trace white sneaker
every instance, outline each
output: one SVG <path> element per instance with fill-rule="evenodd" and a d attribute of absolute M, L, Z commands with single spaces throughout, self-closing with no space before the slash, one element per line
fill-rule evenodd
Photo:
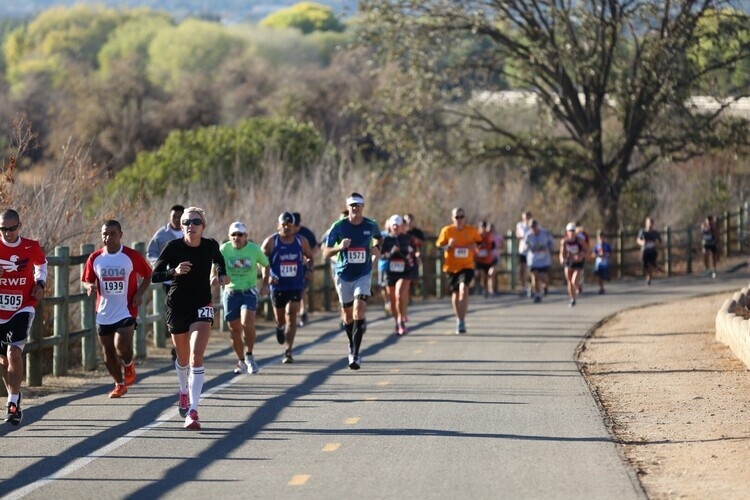
<path fill-rule="evenodd" d="M 242 374 L 248 372 L 249 369 L 246 365 L 245 361 L 241 360 L 238 360 L 236 365 L 233 371 L 235 375 L 236 374 Z"/>
<path fill-rule="evenodd" d="M 244 364 L 246 365 L 247 373 L 250 374 L 255 374 L 259 372 L 259 368 L 255 360 L 253 355 L 246 355 L 245 357 Z"/>

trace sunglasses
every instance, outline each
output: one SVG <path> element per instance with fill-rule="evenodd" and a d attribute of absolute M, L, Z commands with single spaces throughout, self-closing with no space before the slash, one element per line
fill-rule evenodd
<path fill-rule="evenodd" d="M 203 222 L 201 218 L 194 218 L 192 219 L 185 219 L 181 220 L 181 224 L 184 226 L 190 226 L 191 224 L 195 226 L 202 226 Z"/>
<path fill-rule="evenodd" d="M 457 219 L 463 219 L 466 217 L 463 215 L 455 215 L 454 218 Z"/>
<path fill-rule="evenodd" d="M 240 237 L 244 235 L 244 233 L 231 233 L 230 236 L 233 237 Z"/>
<path fill-rule="evenodd" d="M 16 231 L 19 227 L 20 223 L 10 227 L 0 227 L 0 232 L 12 232 Z"/>
<path fill-rule="evenodd" d="M 364 206 L 361 204 L 352 204 L 350 205 L 349 206 L 349 207 L 354 208 L 361 208 Z"/>

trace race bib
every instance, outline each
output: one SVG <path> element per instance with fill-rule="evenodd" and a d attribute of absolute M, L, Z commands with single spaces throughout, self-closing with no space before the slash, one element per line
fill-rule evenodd
<path fill-rule="evenodd" d="M 202 307 L 197 310 L 197 317 L 200 319 L 213 319 L 214 317 L 214 308 L 211 306 L 204 306 L 206 307 Z"/>
<path fill-rule="evenodd" d="M 349 247 L 347 250 L 347 259 L 349 263 L 358 264 L 362 264 L 366 262 L 366 253 L 367 253 L 365 248 L 357 247 L 358 248 Z"/>
<path fill-rule="evenodd" d="M 283 278 L 287 278 L 296 277 L 298 268 L 297 262 L 281 262 L 280 267 L 280 276 Z"/>
<path fill-rule="evenodd" d="M 405 268 L 405 262 L 404 260 L 396 259 L 397 260 L 393 260 L 389 261 L 389 271 L 396 273 L 399 273 L 404 272 Z"/>
<path fill-rule="evenodd" d="M 102 294 L 107 295 L 123 295 L 125 292 L 125 283 L 122 281 L 102 281 L 101 286 Z"/>
<path fill-rule="evenodd" d="M 22 306 L 23 295 L 12 292 L 0 292 L 0 310 L 7 311 L 16 311 Z"/>
<path fill-rule="evenodd" d="M 651 249 L 655 248 L 656 245 L 655 242 L 649 241 L 647 242 L 645 242 L 644 248 L 647 249 Z"/>
<path fill-rule="evenodd" d="M 569 254 L 573 255 L 578 253 L 579 249 L 578 245 L 567 245 L 567 250 Z"/>
<path fill-rule="evenodd" d="M 477 253 L 478 257 L 483 258 L 487 257 L 488 256 L 488 252 L 487 249 L 479 249 Z"/>
<path fill-rule="evenodd" d="M 459 258 L 467 258 L 469 255 L 469 249 L 466 247 L 456 247 L 454 250 L 454 257 Z"/>

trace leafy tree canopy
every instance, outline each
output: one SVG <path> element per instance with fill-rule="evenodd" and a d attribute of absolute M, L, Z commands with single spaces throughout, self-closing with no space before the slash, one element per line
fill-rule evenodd
<path fill-rule="evenodd" d="M 579 2 L 560 0 L 531 0 L 524 2 L 500 0 L 365 0 L 361 5 L 365 15 L 366 39 L 385 61 L 398 65 L 409 78 L 413 92 L 439 97 L 445 112 L 442 119 L 464 129 L 467 162 L 513 160 L 541 178 L 555 177 L 572 187 L 574 194 L 596 196 L 607 230 L 620 227 L 619 205 L 624 188 L 633 178 L 646 173 L 665 159 L 686 160 L 716 149 L 750 146 L 748 121 L 728 119 L 721 106 L 716 112 L 696 112 L 689 98 L 700 90 L 699 84 L 718 72 L 731 70 L 750 59 L 750 45 L 746 43 L 750 23 L 746 12 L 730 11 L 725 0 L 594 0 Z M 520 126 L 514 111 L 504 104 L 492 104 L 493 91 L 500 90 L 504 78 L 497 78 L 498 67 L 515 86 L 532 94 L 540 110 L 531 126 Z M 402 127 L 410 134 L 425 128 L 421 122 L 408 123 L 416 98 L 411 98 L 401 111 L 391 105 L 399 100 L 383 100 L 389 113 L 400 114 L 409 126 Z M 724 12 L 720 30 L 705 29 L 718 12 Z M 483 50 L 456 51 L 468 39 Z M 748 88 L 737 89 L 723 105 L 747 94 Z M 479 91 L 490 91 L 489 99 L 477 99 Z M 706 55 L 707 64 L 698 64 L 695 55 Z M 710 38 L 711 51 L 698 50 Z M 389 90 L 403 96 L 403 88 Z M 423 139 L 415 144 L 431 144 Z"/>
<path fill-rule="evenodd" d="M 233 50 L 240 50 L 245 46 L 241 38 L 235 36 L 217 23 L 188 19 L 175 28 L 159 30 L 148 49 L 149 57 L 148 75 L 151 81 L 167 90 L 173 90 L 178 84 L 184 73 L 209 74 L 213 73 Z"/>
<path fill-rule="evenodd" d="M 301 2 L 290 7 L 279 10 L 269 15 L 261 21 L 261 25 L 276 28 L 295 28 L 306 34 L 316 31 L 330 31 L 341 32 L 345 30 L 345 26 L 335 15 L 332 8 L 313 2 Z"/>
<path fill-rule="evenodd" d="M 114 62 L 127 60 L 132 64 L 136 64 L 140 71 L 144 71 L 148 62 L 148 47 L 159 32 L 173 27 L 173 23 L 166 15 L 150 12 L 145 15 L 136 17 L 118 26 L 110 35 L 107 41 L 101 48 L 97 56 L 100 69 L 104 75 L 109 73 Z"/>
<path fill-rule="evenodd" d="M 186 186 L 210 176 L 226 179 L 228 188 L 233 186 L 235 177 L 262 174 L 264 162 L 271 159 L 297 170 L 307 167 L 321 156 L 323 149 L 323 141 L 314 127 L 291 120 L 257 118 L 242 121 L 234 127 L 214 126 L 187 131 L 173 131 L 158 151 L 140 153 L 133 164 L 120 172 L 110 183 L 106 189 L 109 196 L 115 195 L 157 197 L 163 195 L 168 186 Z"/>

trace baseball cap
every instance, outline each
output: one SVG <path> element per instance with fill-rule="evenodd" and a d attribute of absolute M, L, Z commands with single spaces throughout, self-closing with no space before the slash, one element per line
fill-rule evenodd
<path fill-rule="evenodd" d="M 289 212 L 284 212 L 279 215 L 278 220 L 279 223 L 289 223 L 293 224 L 295 223 L 295 219 L 293 214 Z"/>
<path fill-rule="evenodd" d="M 394 214 L 389 218 L 388 223 L 389 226 L 396 225 L 400 226 L 404 223 L 403 219 L 400 215 L 396 214 Z"/>
<path fill-rule="evenodd" d="M 238 233 L 247 234 L 247 228 L 242 222 L 236 221 L 230 224 L 228 234 Z"/>
<path fill-rule="evenodd" d="M 566 231 L 575 231 L 576 229 L 576 227 L 575 223 L 571 222 L 566 225 Z"/>

